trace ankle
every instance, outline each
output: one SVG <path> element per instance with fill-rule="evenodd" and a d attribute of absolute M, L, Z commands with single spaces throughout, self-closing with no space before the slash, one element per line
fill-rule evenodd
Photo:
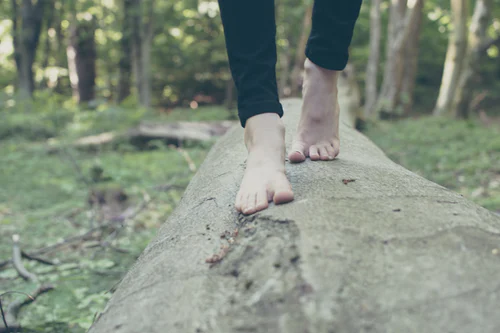
<path fill-rule="evenodd" d="M 282 120 L 277 114 L 271 113 L 263 113 L 249 118 L 246 123 L 244 140 L 248 149 L 256 147 L 264 147 L 269 146 L 284 145 L 285 126 Z"/>

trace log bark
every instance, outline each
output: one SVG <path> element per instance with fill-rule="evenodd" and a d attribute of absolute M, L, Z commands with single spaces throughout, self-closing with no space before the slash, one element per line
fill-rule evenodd
<path fill-rule="evenodd" d="M 497 312 L 500 295 L 498 252 L 500 233 L 500 217 L 472 203 L 461 196 L 416 175 L 391 161 L 368 139 L 348 126 L 341 125 L 343 149 L 336 162 L 286 165 L 296 195 L 294 203 L 276 206 L 251 216 L 237 215 L 233 205 L 247 154 L 243 142 L 243 131 L 238 125 L 216 144 L 187 189 L 179 205 L 121 283 L 103 312 L 90 329 L 89 333 L 262 332 L 310 333 L 391 332 L 443 332 L 496 333 L 500 331 L 500 317 Z M 300 99 L 283 101 L 289 144 L 300 115 Z"/>
<path fill-rule="evenodd" d="M 450 34 L 440 89 L 437 101 L 433 113 L 435 115 L 443 115 L 450 112 L 451 107 L 461 73 L 465 55 L 467 48 L 467 19 L 468 13 L 466 0 L 451 0 L 453 25 L 453 29 Z"/>

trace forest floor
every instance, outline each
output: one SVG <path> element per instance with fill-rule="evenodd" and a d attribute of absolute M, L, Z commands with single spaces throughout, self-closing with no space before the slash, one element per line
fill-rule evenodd
<path fill-rule="evenodd" d="M 111 295 L 113 288 L 133 263 L 175 207 L 194 173 L 189 167 L 184 154 L 160 141 L 149 142 L 148 149 L 138 149 L 127 142 L 93 151 L 65 149 L 50 153 L 41 143 L 50 138 L 65 142 L 80 137 L 133 126 L 142 119 L 166 121 L 191 120 L 223 120 L 235 115 L 219 107 L 203 107 L 196 110 L 176 110 L 167 114 L 115 108 L 84 112 L 53 111 L 42 113 L 0 113 L 0 222 L 0 293 L 13 290 L 31 293 L 37 286 L 35 282 L 25 282 L 11 265 L 1 266 L 1 262 L 12 257 L 12 234 L 20 235 L 22 249 L 29 253 L 95 229 L 90 235 L 61 245 L 39 256 L 60 264 L 50 265 L 30 260 L 22 260 L 27 270 L 37 275 L 40 282 L 52 283 L 55 288 L 21 311 L 19 319 L 23 326 L 35 332 L 85 332 Z M 423 117 L 395 122 L 386 122 L 369 125 L 366 134 L 395 161 L 424 177 L 456 191 L 487 208 L 500 213 L 500 127 L 486 128 L 478 122 Z M 201 164 L 214 141 L 201 144 L 187 143 L 182 147 L 197 167 Z M 134 212 L 122 218 L 109 222 L 111 206 Z M 4 305 L 24 296 L 11 294 L 1 298 Z M 88 180 L 98 172 L 100 181 L 94 185 Z M 102 202 L 91 207 L 88 200 Z"/>

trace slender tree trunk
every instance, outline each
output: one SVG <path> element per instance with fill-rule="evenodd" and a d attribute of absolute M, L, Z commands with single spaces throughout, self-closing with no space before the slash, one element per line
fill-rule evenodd
<path fill-rule="evenodd" d="M 95 23 L 93 17 L 88 20 L 75 21 L 70 29 L 70 41 L 67 49 L 68 65 L 74 98 L 80 103 L 84 103 L 89 102 L 95 99 L 96 60 L 97 56 L 96 52 L 95 37 Z"/>
<path fill-rule="evenodd" d="M 450 35 L 448 46 L 439 94 L 434 111 L 434 115 L 442 115 L 448 113 L 450 110 L 460 76 L 464 60 L 467 47 L 467 0 L 451 0 L 451 4 L 453 21 L 453 30 Z"/>
<path fill-rule="evenodd" d="M 134 74 L 136 87 L 138 95 L 138 101 L 141 106 L 148 107 L 151 105 L 151 78 L 150 65 L 151 47 L 153 36 L 153 15 L 154 1 L 132 0 L 132 31 L 131 35 L 132 41 L 132 66 Z M 146 20 L 143 20 L 143 12 L 144 6 L 147 6 L 147 16 Z"/>
<path fill-rule="evenodd" d="M 123 9 L 122 32 L 122 38 L 120 42 L 121 50 L 121 54 L 119 64 L 119 78 L 118 87 L 117 102 L 120 103 L 130 95 L 131 87 L 132 61 L 131 57 L 132 51 L 131 39 L 132 33 L 131 29 L 133 25 L 132 18 L 132 0 L 123 0 Z"/>
<path fill-rule="evenodd" d="M 40 0 L 33 4 L 31 0 L 23 0 L 19 14 L 19 8 L 16 0 L 12 0 L 12 4 L 13 38 L 15 57 L 18 73 L 18 88 L 22 97 L 29 98 L 32 96 L 34 89 L 33 66 L 42 26 L 43 12 L 45 5 L 49 4 L 50 0 Z M 21 24 L 19 24 L 18 17 L 21 16 Z"/>
<path fill-rule="evenodd" d="M 370 117 L 372 115 L 376 105 L 377 97 L 377 80 L 380 57 L 381 31 L 381 4 L 382 0 L 373 0 L 372 3 L 370 13 L 370 53 L 366 71 L 365 102 L 364 114 L 366 118 Z"/>
<path fill-rule="evenodd" d="M 482 47 L 486 40 L 487 35 L 486 32 L 489 24 L 492 7 L 492 0 L 477 0 L 469 29 L 468 40 L 468 46 L 460 79 L 457 86 L 455 97 L 453 101 L 452 111 L 456 118 L 467 118 L 473 95 L 473 83 L 478 74 Z"/>
<path fill-rule="evenodd" d="M 402 103 L 405 115 L 411 113 L 413 102 L 415 82 L 418 64 L 419 42 L 420 38 L 422 21 L 424 0 L 416 2 L 413 14 L 414 16 L 411 20 L 409 30 L 409 34 L 406 43 L 404 59 L 405 57 L 405 64 L 403 72 L 403 78 L 401 95 L 402 97 L 401 103 Z"/>
<path fill-rule="evenodd" d="M 411 29 L 418 17 L 418 9 L 422 4 L 423 0 L 393 0 L 391 7 L 387 48 L 387 56 L 381 93 L 378 102 L 377 111 L 380 112 L 384 111 L 392 115 L 398 109 L 401 104 L 401 95 L 403 82 L 404 70 L 406 64 L 405 51 L 407 43 L 410 37 Z"/>
<path fill-rule="evenodd" d="M 302 33 L 299 39 L 298 45 L 296 50 L 296 54 L 293 68 L 290 79 L 291 87 L 290 96 L 299 96 L 301 89 L 302 84 L 301 76 L 306 56 L 304 51 L 306 46 L 312 21 L 312 14 L 313 4 L 307 6 L 304 16 L 302 26 Z"/>
<path fill-rule="evenodd" d="M 394 113 L 398 102 L 399 92 L 401 88 L 401 84 L 403 63 L 403 54 L 404 36 L 401 36 L 404 29 L 404 22 L 407 0 L 395 0 L 391 2 L 388 30 L 388 36 L 386 48 L 386 57 L 384 75 L 381 91 L 378 101 L 377 111 L 380 112 L 384 111 L 390 113 Z"/>

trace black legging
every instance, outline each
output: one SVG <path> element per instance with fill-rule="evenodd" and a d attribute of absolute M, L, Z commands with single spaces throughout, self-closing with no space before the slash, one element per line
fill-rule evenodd
<path fill-rule="evenodd" d="M 219 2 L 231 72 L 238 91 L 238 110 L 241 123 L 244 128 L 248 118 L 258 114 L 267 113 L 277 113 L 280 117 L 284 114 L 279 100 L 276 79 L 275 67 L 277 58 L 275 40 L 276 33 L 274 5 L 274 0 L 219 0 Z M 352 37 L 354 26 L 358 16 L 362 0 L 315 0 L 313 9 L 312 28 L 305 52 L 307 57 L 315 64 L 324 68 L 334 70 L 343 70 L 347 64 L 348 56 L 348 50 Z"/>

